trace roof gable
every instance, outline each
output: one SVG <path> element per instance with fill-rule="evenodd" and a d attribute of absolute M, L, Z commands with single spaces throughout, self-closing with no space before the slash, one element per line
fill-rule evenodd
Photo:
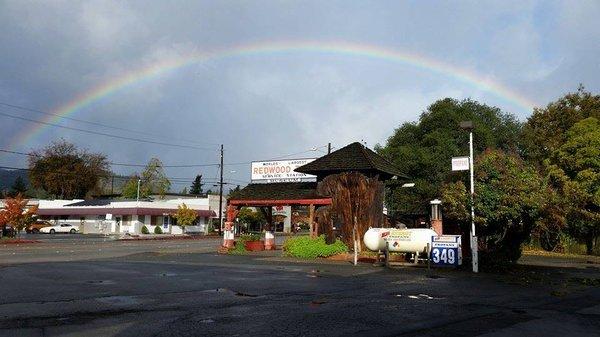
<path fill-rule="evenodd" d="M 298 168 L 294 171 L 321 176 L 346 171 L 373 172 L 384 176 L 384 178 L 389 178 L 396 176 L 399 178 L 408 178 L 388 160 L 358 142 L 354 142 L 342 148 Z"/>

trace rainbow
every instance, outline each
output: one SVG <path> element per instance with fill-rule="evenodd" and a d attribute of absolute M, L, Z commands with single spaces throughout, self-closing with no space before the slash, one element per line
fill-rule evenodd
<path fill-rule="evenodd" d="M 48 123 L 55 123 L 62 118 L 71 116 L 82 109 L 133 85 L 192 64 L 226 58 L 259 55 L 299 53 L 315 53 L 372 58 L 411 66 L 450 77 L 492 94 L 529 112 L 535 106 L 534 102 L 522 95 L 491 79 L 480 75 L 467 69 L 457 67 L 422 55 L 370 45 L 341 42 L 319 42 L 303 41 L 301 42 L 273 42 L 257 43 L 213 50 L 208 52 L 198 52 L 158 62 L 137 70 L 126 73 L 119 77 L 100 84 L 81 94 L 65 104 L 53 110 L 53 115 L 46 115 L 42 121 Z M 16 136 L 8 145 L 12 150 L 14 146 L 27 144 L 50 126 L 46 124 L 34 124 L 32 128 Z"/>

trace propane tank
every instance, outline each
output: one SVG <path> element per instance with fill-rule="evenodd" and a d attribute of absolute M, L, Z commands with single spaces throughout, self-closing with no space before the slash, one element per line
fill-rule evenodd
<path fill-rule="evenodd" d="M 431 242 L 432 236 L 438 236 L 432 229 L 426 228 L 400 229 L 378 228 L 371 228 L 364 234 L 364 242 L 366 247 L 373 251 L 384 250 L 387 241 L 389 245 L 389 251 L 407 253 L 422 252 L 426 251 L 427 244 Z"/>
<path fill-rule="evenodd" d="M 390 232 L 390 228 L 370 228 L 365 234 L 363 240 L 364 244 L 369 250 L 374 251 L 385 250 L 385 237 L 389 235 Z"/>

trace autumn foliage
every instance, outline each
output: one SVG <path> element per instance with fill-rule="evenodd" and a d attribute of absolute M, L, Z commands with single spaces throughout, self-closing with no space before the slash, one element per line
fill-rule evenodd
<path fill-rule="evenodd" d="M 0 227 L 8 224 L 12 225 L 17 231 L 21 231 L 34 220 L 34 215 L 36 214 L 38 207 L 37 205 L 26 208 L 28 199 L 24 199 L 20 193 L 14 198 L 7 198 L 4 202 L 4 209 L 0 210 Z"/>

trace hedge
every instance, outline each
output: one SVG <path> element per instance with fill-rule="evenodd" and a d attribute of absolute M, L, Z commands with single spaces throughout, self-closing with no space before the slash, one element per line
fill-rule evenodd
<path fill-rule="evenodd" d="M 307 236 L 305 236 L 290 238 L 283 243 L 283 250 L 286 255 L 301 258 L 309 258 L 326 257 L 347 252 L 348 248 L 339 238 L 335 243 L 328 245 L 325 240 L 325 236 L 322 235 L 314 239 Z"/>

